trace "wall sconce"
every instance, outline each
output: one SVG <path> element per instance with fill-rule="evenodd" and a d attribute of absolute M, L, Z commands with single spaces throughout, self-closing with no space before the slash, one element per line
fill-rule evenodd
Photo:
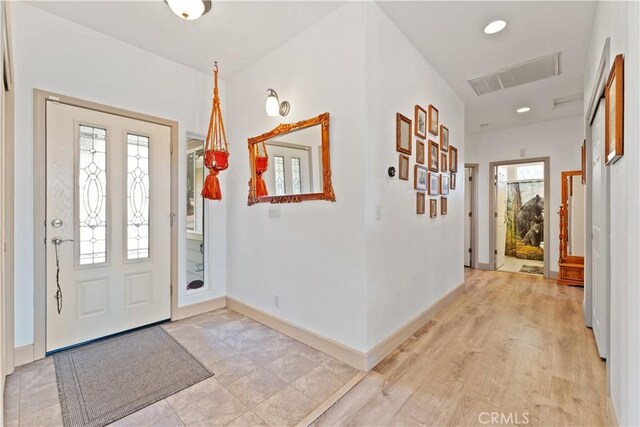
<path fill-rule="evenodd" d="M 272 89 L 268 89 L 268 96 L 266 102 L 266 112 L 268 116 L 272 117 L 276 117 L 279 115 L 284 117 L 289 113 L 290 109 L 290 104 L 286 101 L 279 102 L 277 93 Z"/>

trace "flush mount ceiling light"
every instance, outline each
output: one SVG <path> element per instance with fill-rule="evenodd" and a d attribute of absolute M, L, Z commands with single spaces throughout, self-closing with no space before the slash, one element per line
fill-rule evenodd
<path fill-rule="evenodd" d="M 495 20 L 488 24 L 484 29 L 484 33 L 487 34 L 493 34 L 497 33 L 501 31 L 507 26 L 507 22 L 503 20 Z"/>
<path fill-rule="evenodd" d="M 279 115 L 284 117 L 289 113 L 290 109 L 290 104 L 286 101 L 280 102 L 277 93 L 272 89 L 268 89 L 268 96 L 266 102 L 266 112 L 268 116 L 272 117 L 276 117 Z"/>
<path fill-rule="evenodd" d="M 517 113 L 525 113 L 530 111 L 530 107 L 522 107 L 517 109 Z"/>
<path fill-rule="evenodd" d="M 165 0 L 165 1 L 173 12 L 179 17 L 186 20 L 195 20 L 210 11 L 212 4 L 211 0 Z"/>

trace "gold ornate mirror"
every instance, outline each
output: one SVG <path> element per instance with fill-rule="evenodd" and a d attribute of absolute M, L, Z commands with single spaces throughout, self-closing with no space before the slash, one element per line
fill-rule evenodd
<path fill-rule="evenodd" d="M 330 117 L 328 112 L 316 117 L 291 124 L 281 124 L 270 132 L 248 139 L 249 158 L 251 174 L 249 185 L 248 205 L 265 202 L 274 203 L 291 203 L 314 200 L 336 201 L 331 180 L 329 135 L 330 127 Z"/>

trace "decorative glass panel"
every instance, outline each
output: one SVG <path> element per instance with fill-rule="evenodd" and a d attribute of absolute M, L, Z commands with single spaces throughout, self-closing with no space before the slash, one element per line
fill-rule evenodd
<path fill-rule="evenodd" d="M 106 244 L 107 211 L 106 140 L 106 129 L 80 125 L 79 145 L 78 202 L 78 217 L 80 237 L 79 246 L 79 264 L 86 265 L 105 263 L 107 259 Z"/>
<path fill-rule="evenodd" d="M 187 152 L 187 218 L 187 230 L 194 233 L 202 234 L 203 230 L 203 210 L 204 206 L 201 194 L 204 182 L 204 168 L 203 159 L 204 149 L 198 149 Z"/>
<path fill-rule="evenodd" d="M 275 187 L 276 195 L 284 195 L 286 192 L 285 172 L 284 171 L 284 157 L 280 156 L 274 156 L 274 171 Z"/>
<path fill-rule="evenodd" d="M 149 174 L 149 138 L 144 136 L 128 134 L 127 139 L 127 260 L 149 258 L 149 197 L 150 193 Z"/>
<path fill-rule="evenodd" d="M 301 179 L 300 158 L 291 158 L 292 183 L 292 190 L 293 194 L 301 194 L 301 188 L 302 186 Z"/>

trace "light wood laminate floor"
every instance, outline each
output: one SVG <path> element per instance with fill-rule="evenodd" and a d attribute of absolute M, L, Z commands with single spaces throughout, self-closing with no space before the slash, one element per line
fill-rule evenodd
<path fill-rule="evenodd" d="M 316 421 L 316 426 L 355 425 L 359 426 L 462 425 L 490 425 L 491 413 L 503 414 L 501 425 L 523 424 L 543 426 L 588 426 L 605 425 L 605 362 L 599 358 L 591 330 L 584 326 L 582 314 L 583 288 L 558 286 L 552 281 L 528 275 L 466 270 L 467 293 L 456 300 L 379 364 L 358 384 Z"/>

